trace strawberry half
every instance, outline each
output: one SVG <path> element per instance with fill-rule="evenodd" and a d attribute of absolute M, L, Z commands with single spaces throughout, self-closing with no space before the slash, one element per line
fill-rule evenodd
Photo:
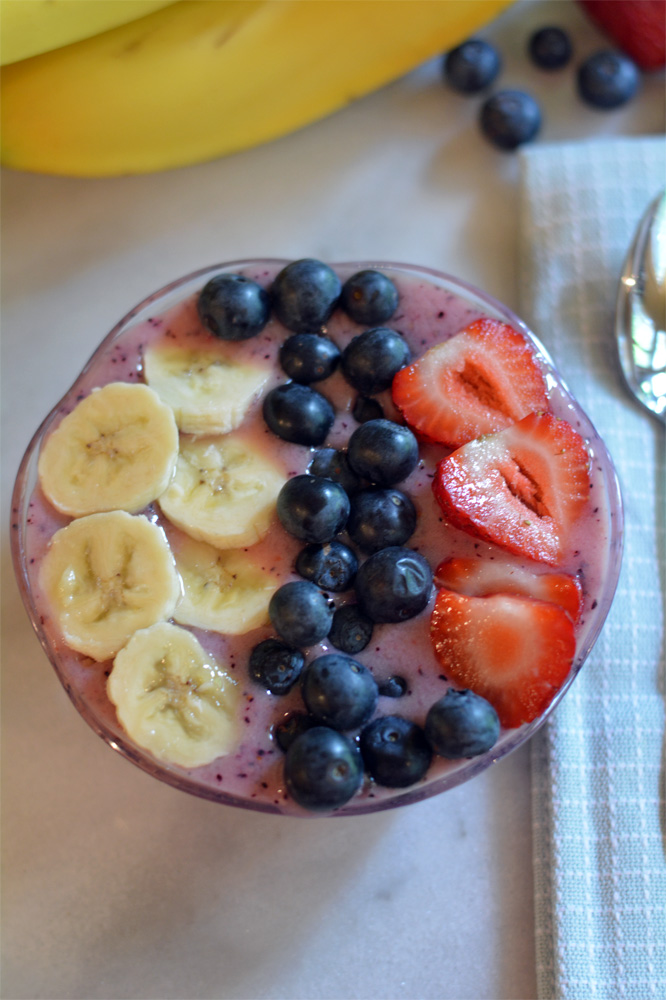
<path fill-rule="evenodd" d="M 642 69 L 646 71 L 656 70 L 666 65 L 666 3 L 662 0 L 578 0 L 591 18 Z"/>
<path fill-rule="evenodd" d="M 532 721 L 543 713 L 568 676 L 572 665 L 576 647 L 573 623 L 562 609 L 555 605 L 520 596 L 500 594 L 487 597 L 471 597 L 443 589 L 438 592 L 431 618 L 431 638 L 436 656 L 449 680 L 487 699 L 497 711 L 501 724 L 506 728 L 513 728 Z"/>
<path fill-rule="evenodd" d="M 583 512 L 588 501 L 590 486 L 588 471 L 589 457 L 583 440 L 568 423 L 549 414 L 534 413 L 502 431 L 476 439 L 454 452 L 438 464 L 433 481 L 434 494 L 446 518 L 454 526 L 497 545 L 515 554 L 556 566 L 566 553 L 571 527 Z"/>
<path fill-rule="evenodd" d="M 439 564 L 435 573 L 435 585 L 470 596 L 481 597 L 499 593 L 521 595 L 558 605 L 566 612 L 575 624 L 580 620 L 583 600 L 581 583 L 577 578 L 568 574 L 546 572 L 538 573 L 510 562 L 505 558 L 486 559 L 458 557 L 448 559 Z"/>
<path fill-rule="evenodd" d="M 549 409 L 545 380 L 532 348 L 524 336 L 510 326 L 492 319 L 479 319 L 450 339 L 431 348 L 413 363 L 398 371 L 393 380 L 392 399 L 410 427 L 426 439 L 457 447 L 480 435 L 502 429 L 534 411 Z"/>

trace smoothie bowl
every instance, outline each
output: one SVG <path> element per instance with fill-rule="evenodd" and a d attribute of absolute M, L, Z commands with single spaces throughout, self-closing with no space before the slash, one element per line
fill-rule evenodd
<path fill-rule="evenodd" d="M 503 305 L 455 278 L 409 264 L 260 260 L 235 261 L 186 276 L 147 298 L 115 327 L 35 434 L 20 467 L 13 496 L 12 549 L 19 586 L 37 636 L 78 712 L 111 747 L 151 775 L 185 791 L 228 805 L 288 815 L 353 815 L 416 802 L 467 780 L 528 740 L 563 697 L 599 635 L 614 595 L 622 549 L 622 507 L 612 462 L 600 438 L 534 335 Z"/>

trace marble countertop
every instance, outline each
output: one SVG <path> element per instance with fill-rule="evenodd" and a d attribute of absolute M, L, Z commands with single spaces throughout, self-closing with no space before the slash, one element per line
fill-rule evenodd
<path fill-rule="evenodd" d="M 394 84 L 295 134 L 227 159 L 151 176 L 81 181 L 4 171 L 2 178 L 3 525 L 3 996 L 10 998 L 220 998 L 256 1000 L 526 999 L 536 997 L 529 750 L 525 747 L 466 785 L 422 803 L 392 812 L 341 820 L 299 820 L 246 813 L 190 797 L 152 779 L 110 751 L 77 715 L 36 642 L 14 582 L 7 542 L 9 493 L 22 454 L 39 422 L 67 388 L 103 336 L 139 299 L 179 275 L 215 262 L 255 256 L 396 260 L 428 265 L 457 275 L 517 308 L 518 166 L 516 157 L 495 151 L 480 137 L 475 120 L 479 102 L 444 90 L 435 59 Z M 567 0 L 520 2 L 483 32 L 505 54 L 504 84 L 528 87 L 544 105 L 543 143 L 606 135 L 653 135 L 664 131 L 664 77 L 650 78 L 633 104 L 609 114 L 583 107 L 575 97 L 573 71 L 547 78 L 528 65 L 523 48 L 531 29 L 550 22 L 571 26 L 581 55 L 602 45 L 602 38 Z"/>

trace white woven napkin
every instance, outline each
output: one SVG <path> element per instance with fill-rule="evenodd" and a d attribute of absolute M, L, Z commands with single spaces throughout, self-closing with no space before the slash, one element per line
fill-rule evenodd
<path fill-rule="evenodd" d="M 604 438 L 617 468 L 624 500 L 626 524 L 623 568 L 613 607 L 592 655 L 552 718 L 533 740 L 533 825 L 535 852 L 537 973 L 541 1000 L 666 998 L 666 883 L 664 793 L 664 593 L 666 582 L 664 427 L 629 398 L 618 373 L 613 336 L 613 316 L 617 284 L 634 228 L 649 202 L 666 183 L 666 140 L 656 137 L 533 147 L 521 154 L 521 314 L 549 349 L 569 385 Z"/>

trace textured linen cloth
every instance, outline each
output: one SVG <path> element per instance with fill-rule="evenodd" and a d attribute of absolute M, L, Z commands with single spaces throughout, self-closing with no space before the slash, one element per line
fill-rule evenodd
<path fill-rule="evenodd" d="M 666 865 L 664 807 L 664 599 L 666 572 L 664 461 L 666 448 L 663 426 L 629 397 L 620 378 L 614 343 L 614 310 L 617 285 L 633 232 L 646 207 L 666 182 L 666 140 L 656 137 L 534 147 L 521 154 L 521 314 L 550 351 L 563 376 L 601 434 L 613 458 L 624 498 L 625 544 L 622 570 L 614 603 L 599 640 L 566 697 L 532 742 L 537 977 L 541 1000 L 666 998 Z"/>

